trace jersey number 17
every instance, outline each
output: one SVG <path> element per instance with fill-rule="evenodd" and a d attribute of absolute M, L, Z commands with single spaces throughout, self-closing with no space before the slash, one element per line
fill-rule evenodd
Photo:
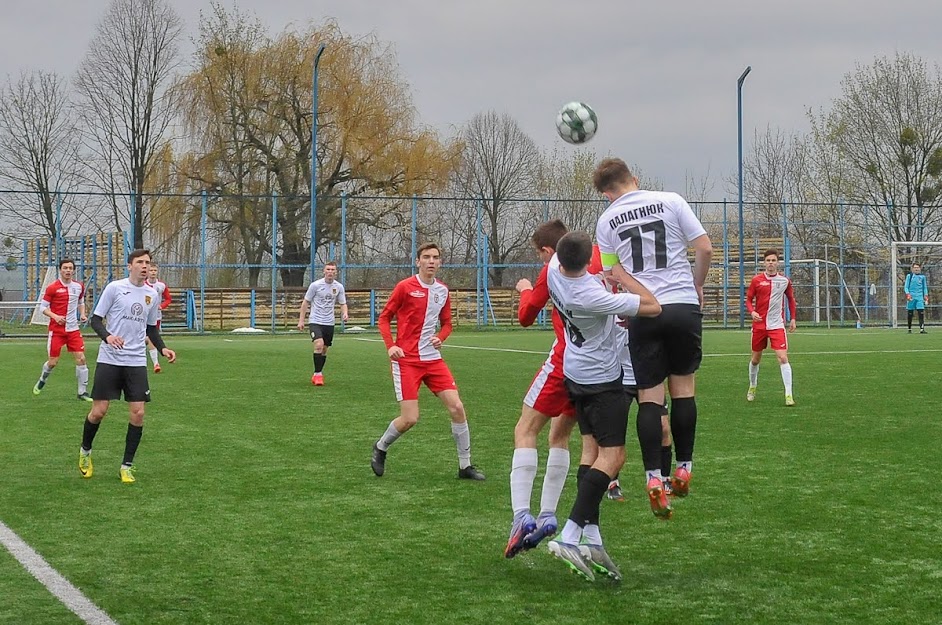
<path fill-rule="evenodd" d="M 630 240 L 632 261 L 632 273 L 641 273 L 646 267 L 650 268 L 651 256 L 645 256 L 644 242 L 645 240 L 644 233 L 652 232 L 654 236 L 654 252 L 653 256 L 654 268 L 662 269 L 667 267 L 666 230 L 663 221 L 656 221 L 624 229 L 617 234 L 622 241 Z"/>

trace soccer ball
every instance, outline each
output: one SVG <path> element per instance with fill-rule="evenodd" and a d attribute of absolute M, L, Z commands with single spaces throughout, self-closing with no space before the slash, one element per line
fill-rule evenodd
<path fill-rule="evenodd" d="M 597 115 L 590 106 L 582 102 L 575 101 L 567 104 L 559 111 L 556 121 L 558 133 L 564 141 L 573 144 L 583 144 L 592 138 L 596 132 L 598 125 Z"/>

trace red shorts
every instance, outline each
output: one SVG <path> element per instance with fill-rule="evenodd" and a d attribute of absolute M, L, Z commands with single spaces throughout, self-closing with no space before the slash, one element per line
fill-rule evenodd
<path fill-rule="evenodd" d="M 570 401 L 569 395 L 565 388 L 562 367 L 547 360 L 537 373 L 523 401 L 525 405 L 544 415 L 551 417 L 562 415 L 569 417 L 575 417 L 575 410 Z"/>
<path fill-rule="evenodd" d="M 760 352 L 766 349 L 767 345 L 774 350 L 787 350 L 787 340 L 786 333 L 784 328 L 769 329 L 753 327 L 752 332 L 752 350 L 756 352 Z"/>
<path fill-rule="evenodd" d="M 84 352 L 85 347 L 83 338 L 79 329 L 71 332 L 58 333 L 49 331 L 47 345 L 47 349 L 49 357 L 56 358 L 60 355 L 63 347 L 66 347 L 69 352 Z"/>
<path fill-rule="evenodd" d="M 457 390 L 456 381 L 442 358 L 430 361 L 415 362 L 391 361 L 392 375 L 397 401 L 417 400 L 420 386 L 423 382 L 434 395 L 447 390 Z"/>

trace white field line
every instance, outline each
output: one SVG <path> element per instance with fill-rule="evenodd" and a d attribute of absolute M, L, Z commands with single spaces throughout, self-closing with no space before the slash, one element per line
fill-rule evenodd
<path fill-rule="evenodd" d="M 0 542 L 21 564 L 25 568 L 72 612 L 89 625 L 118 625 L 107 614 L 96 606 L 65 578 L 54 569 L 34 550 L 5 524 L 0 520 Z"/>
<path fill-rule="evenodd" d="M 834 351 L 815 351 L 811 352 L 797 351 L 792 350 L 792 355 L 802 356 L 809 355 L 843 355 L 866 354 L 905 353 L 933 353 L 942 352 L 942 349 L 907 349 L 903 350 L 856 350 Z M 503 348 L 475 346 L 469 346 L 449 344 L 443 346 L 452 349 L 460 349 L 514 353 L 548 355 L 548 351 L 539 351 Z M 712 354 L 704 354 L 704 357 L 749 357 L 752 353 L 714 353 Z M 365 338 L 359 337 L 354 340 L 370 342 L 382 342 L 382 339 Z"/>

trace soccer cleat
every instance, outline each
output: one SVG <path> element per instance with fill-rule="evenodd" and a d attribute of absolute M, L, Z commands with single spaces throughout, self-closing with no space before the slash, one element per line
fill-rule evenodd
<path fill-rule="evenodd" d="M 659 478 L 651 478 L 647 484 L 647 491 L 652 511 L 657 518 L 664 520 L 669 520 L 672 516 L 673 511 L 668 497 Z"/>
<path fill-rule="evenodd" d="M 670 478 L 663 478 L 662 483 L 665 493 L 670 497 L 674 497 L 673 487 L 672 487 Z"/>
<path fill-rule="evenodd" d="M 32 390 L 33 395 L 39 395 L 45 385 L 45 381 L 41 379 L 37 381 Z"/>
<path fill-rule="evenodd" d="M 786 395 L 785 398 L 785 405 L 788 406 L 796 406 L 794 398 L 790 395 Z"/>
<path fill-rule="evenodd" d="M 751 402 L 755 400 L 756 392 L 756 387 L 754 386 L 750 386 L 747 391 L 747 395 L 746 397 L 747 401 Z"/>
<path fill-rule="evenodd" d="M 923 328 L 921 328 L 919 333 L 922 334 L 927 334 L 927 331 Z"/>
<path fill-rule="evenodd" d="M 77 394 L 77 398 L 82 401 L 91 402 L 93 401 L 93 399 L 88 392 L 83 392 L 85 393 L 81 393 Z"/>
<path fill-rule="evenodd" d="M 562 561 L 575 573 L 579 576 L 588 581 L 594 581 L 594 575 L 590 563 L 586 560 L 578 546 L 557 541 L 549 541 L 548 546 L 549 552 L 554 556 Z"/>
<path fill-rule="evenodd" d="M 315 373 L 312 377 L 312 384 L 315 386 L 323 386 L 324 382 L 323 373 Z"/>
<path fill-rule="evenodd" d="M 91 478 L 93 474 L 93 465 L 90 453 L 84 453 L 80 450 L 79 467 L 80 473 L 83 478 Z"/>
<path fill-rule="evenodd" d="M 374 443 L 371 460 L 371 468 L 376 476 L 382 476 L 385 471 L 385 464 L 387 452 L 380 450 L 376 444 Z"/>
<path fill-rule="evenodd" d="M 124 465 L 122 464 L 119 470 L 120 479 L 122 483 L 128 484 L 132 484 L 136 481 L 134 475 L 133 476 L 134 467 L 130 465 Z"/>
<path fill-rule="evenodd" d="M 526 548 L 525 543 L 525 538 L 537 528 L 536 522 L 530 513 L 526 513 L 514 518 L 511 529 L 508 541 L 504 551 L 504 557 L 510 559 Z"/>
<path fill-rule="evenodd" d="M 671 491 L 674 496 L 681 497 L 686 497 L 689 493 L 689 483 L 691 479 L 691 474 L 689 470 L 684 467 L 678 467 L 670 479 L 671 485 Z"/>
<path fill-rule="evenodd" d="M 617 582 L 622 580 L 620 571 L 601 545 L 596 545 L 582 544 L 578 547 L 585 560 L 589 562 L 596 573 L 604 575 Z"/>
<path fill-rule="evenodd" d="M 625 502 L 625 497 L 621 489 L 618 481 L 616 479 L 609 484 L 606 495 L 608 499 L 615 501 L 621 502 Z"/>
<path fill-rule="evenodd" d="M 524 539 L 524 549 L 533 549 L 545 538 L 555 535 L 558 529 L 558 522 L 554 514 L 550 513 L 541 513 L 536 520 L 535 526 L 531 531 Z"/>
<path fill-rule="evenodd" d="M 158 362 L 154 364 L 153 372 L 156 374 L 162 373 L 161 372 L 161 368 Z"/>
<path fill-rule="evenodd" d="M 912 329 L 908 329 L 907 332 L 908 334 L 912 334 Z"/>
<path fill-rule="evenodd" d="M 470 465 L 463 469 L 459 469 L 457 477 L 460 479 L 465 479 L 479 481 L 484 481 L 486 476 L 473 465 Z"/>

